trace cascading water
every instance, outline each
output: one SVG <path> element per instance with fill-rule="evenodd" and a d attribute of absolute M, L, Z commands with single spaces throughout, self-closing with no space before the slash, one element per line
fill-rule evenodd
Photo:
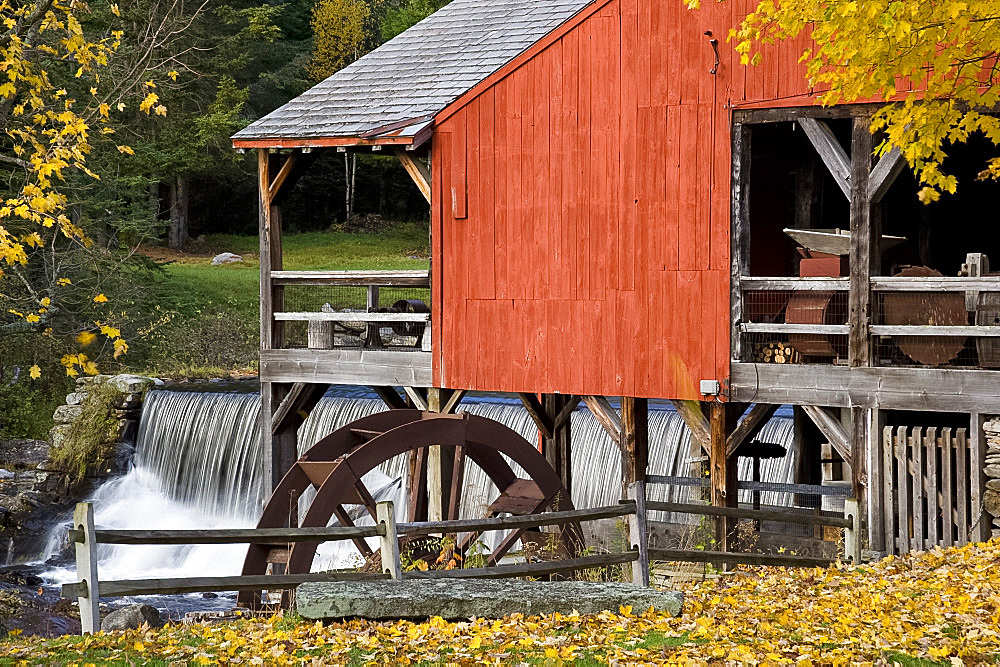
<path fill-rule="evenodd" d="M 133 467 L 127 474 L 102 484 L 93 497 L 97 525 L 117 529 L 161 529 L 253 527 L 266 500 L 262 450 L 258 427 L 260 403 L 257 393 L 154 390 L 148 394 L 142 415 Z M 192 576 L 219 576 L 239 574 L 246 546 L 102 546 L 100 550 L 101 576 L 110 579 Z M 573 503 L 577 508 L 614 504 L 619 498 L 620 458 L 616 447 L 595 418 L 583 408 L 572 415 L 573 447 Z M 651 408 L 649 418 L 649 474 L 686 476 L 690 474 L 690 434 L 675 411 Z M 298 431 L 301 452 L 329 433 L 357 419 L 385 409 L 380 400 L 326 396 Z M 486 397 L 467 399 L 462 409 L 501 422 L 533 443 L 538 437 L 534 423 L 520 405 L 508 400 Z M 792 419 L 775 418 L 761 431 L 760 440 L 784 445 L 789 452 L 783 459 L 761 461 L 761 480 L 772 482 L 793 482 Z M 365 477 L 365 483 L 378 499 L 393 499 L 401 518 L 405 511 L 405 457 L 396 457 Z M 482 516 L 483 508 L 498 495 L 483 472 L 469 462 L 462 502 L 463 516 Z M 350 566 L 358 556 L 350 542 L 323 544 L 313 568 Z M 649 485 L 650 499 L 688 501 L 690 487 Z M 787 495 L 763 493 L 765 504 L 788 504 Z M 76 577 L 70 570 L 49 573 L 55 581 L 69 581 Z M 750 478 L 750 460 L 742 459 L 740 479 Z"/>

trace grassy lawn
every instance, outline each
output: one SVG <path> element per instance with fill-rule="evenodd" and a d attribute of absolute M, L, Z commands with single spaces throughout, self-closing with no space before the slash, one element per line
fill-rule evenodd
<path fill-rule="evenodd" d="M 159 248 L 146 249 L 152 257 L 165 262 L 165 278 L 157 290 L 164 315 L 161 323 L 142 338 L 130 342 L 135 353 L 128 356 L 129 371 L 176 377 L 220 377 L 236 372 L 254 372 L 256 362 L 259 322 L 258 298 L 259 288 L 258 238 L 254 236 L 209 235 L 186 253 L 176 253 Z M 426 226 L 414 223 L 404 223 L 380 234 L 358 234 L 322 232 L 285 235 L 283 257 L 285 270 L 367 270 L 426 269 L 429 264 L 427 257 L 428 239 Z M 223 251 L 242 255 L 244 262 L 212 267 L 212 258 Z"/>

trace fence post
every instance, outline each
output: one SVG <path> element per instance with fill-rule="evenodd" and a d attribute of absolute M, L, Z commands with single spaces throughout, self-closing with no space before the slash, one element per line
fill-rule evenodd
<path fill-rule="evenodd" d="M 642 480 L 629 483 L 627 490 L 627 498 L 635 502 L 636 512 L 628 517 L 630 547 L 638 551 L 638 558 L 632 562 L 632 584 L 648 587 L 650 583 L 647 530 L 645 484 Z"/>
<path fill-rule="evenodd" d="M 861 520 L 859 502 L 857 498 L 846 498 L 844 506 L 844 517 L 850 521 L 851 526 L 845 529 L 844 551 L 845 559 L 850 561 L 855 565 L 860 565 L 861 561 Z"/>
<path fill-rule="evenodd" d="M 97 549 L 94 522 L 93 503 L 77 503 L 74 513 L 75 543 L 75 552 L 78 581 L 84 584 L 85 596 L 78 597 L 82 634 L 92 634 L 100 630 L 99 591 Z"/>
<path fill-rule="evenodd" d="M 380 553 L 383 573 L 389 573 L 393 580 L 402 580 L 402 572 L 393 503 L 389 501 L 383 501 L 376 504 L 376 517 L 379 525 L 386 528 L 380 537 Z"/>

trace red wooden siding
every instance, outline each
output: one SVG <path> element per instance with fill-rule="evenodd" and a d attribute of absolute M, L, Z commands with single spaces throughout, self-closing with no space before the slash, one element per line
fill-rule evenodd
<path fill-rule="evenodd" d="M 730 109 L 736 106 L 811 104 L 797 57 L 806 42 L 768 48 L 765 66 L 742 68 L 725 38 L 734 21 L 748 10 L 752 0 L 707 1 L 699 11 L 686 10 L 681 0 L 612 0 L 589 7 L 586 16 L 551 36 L 440 115 L 433 143 L 433 247 L 435 377 L 440 386 L 485 390 L 575 393 L 697 399 L 699 379 L 727 379 L 729 370 Z M 721 62 L 717 76 L 709 73 L 715 60 L 705 30 L 720 38 Z"/>

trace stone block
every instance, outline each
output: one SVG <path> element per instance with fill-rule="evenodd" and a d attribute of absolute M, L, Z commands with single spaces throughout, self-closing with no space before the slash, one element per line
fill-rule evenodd
<path fill-rule="evenodd" d="M 988 488 L 983 492 L 983 505 L 987 512 L 988 512 L 995 517 L 1000 517 L 1000 491 Z"/>
<path fill-rule="evenodd" d="M 464 619 L 472 617 L 499 618 L 513 614 L 540 615 L 555 613 L 569 614 L 575 610 L 583 614 L 596 613 L 607 610 L 617 612 L 620 606 L 630 605 L 636 614 L 651 607 L 677 617 L 683 602 L 683 593 L 638 587 L 631 584 L 600 582 L 538 582 L 515 580 L 445 580 L 415 579 L 405 581 L 313 582 L 300 585 L 296 595 L 297 612 L 309 620 L 357 617 L 369 619 L 426 618 L 437 616 L 452 619 Z"/>
<path fill-rule="evenodd" d="M 101 623 L 101 632 L 108 632 L 141 628 L 143 624 L 148 624 L 152 628 L 158 628 L 163 626 L 164 622 L 156 608 L 146 604 L 135 604 L 117 610 L 107 615 Z"/>
<path fill-rule="evenodd" d="M 134 375 L 124 374 L 111 377 L 107 380 L 107 384 L 122 394 L 142 394 L 156 384 L 153 378 Z"/>
<path fill-rule="evenodd" d="M 986 482 L 986 488 L 995 491 L 1000 492 L 1000 479 L 988 479 Z"/>
<path fill-rule="evenodd" d="M 88 392 L 73 392 L 75 393 L 68 394 L 65 401 L 66 405 L 73 406 L 81 404 L 86 396 Z"/>
<path fill-rule="evenodd" d="M 62 446 L 72 427 L 68 424 L 59 424 L 50 429 L 48 441 L 50 446 L 54 448 Z"/>
<path fill-rule="evenodd" d="M 64 405 L 57 407 L 53 414 L 53 422 L 58 423 L 67 424 L 76 421 L 82 413 L 83 409 L 80 405 Z"/>
<path fill-rule="evenodd" d="M 1000 478 L 1000 465 L 986 465 L 984 468 L 984 472 L 987 477 L 996 478 Z"/>

